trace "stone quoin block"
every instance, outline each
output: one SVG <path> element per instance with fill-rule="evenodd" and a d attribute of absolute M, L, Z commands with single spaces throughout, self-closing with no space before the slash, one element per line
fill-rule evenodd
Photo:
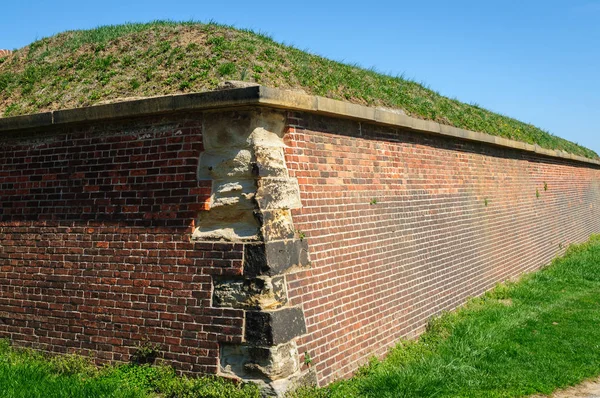
<path fill-rule="evenodd" d="M 282 274 L 295 267 L 303 267 L 309 265 L 308 250 L 308 245 L 305 239 L 295 239 L 291 240 L 287 240 L 245 245 L 244 267 L 243 270 L 245 276 L 250 277 L 261 275 L 275 275 Z"/>
<path fill-rule="evenodd" d="M 247 179 L 252 178 L 252 165 L 254 157 L 250 149 L 228 148 L 219 151 L 211 152 L 203 152 L 200 156 L 198 168 L 198 178 L 201 180 L 242 178 Z"/>
<path fill-rule="evenodd" d="M 292 239 L 294 238 L 296 232 L 293 225 L 291 213 L 289 209 L 276 209 L 278 210 L 257 212 L 256 213 L 260 220 L 262 234 L 265 241 L 272 241 Z"/>
<path fill-rule="evenodd" d="M 248 278 L 247 277 L 234 279 L 228 278 L 224 279 L 216 277 L 213 281 L 213 305 L 219 307 L 225 307 L 260 310 L 261 309 L 272 309 L 279 308 L 287 304 L 287 295 L 284 276 L 273 277 L 263 276 L 262 277 Z"/>
<path fill-rule="evenodd" d="M 221 348 L 221 372 L 234 375 L 242 375 L 248 378 L 262 378 L 271 380 L 275 380 L 291 376 L 299 370 L 300 366 L 298 358 L 298 350 L 296 344 L 292 342 L 288 342 L 279 345 L 266 347 L 247 345 L 235 345 L 223 344 Z"/>
<path fill-rule="evenodd" d="M 301 308 L 297 307 L 293 307 L 270 311 L 246 311 L 246 318 L 245 339 L 247 343 L 260 346 L 270 346 L 282 344 L 288 342 L 294 338 L 302 335 L 306 333 L 306 326 L 303 312 Z"/>
<path fill-rule="evenodd" d="M 299 186 L 296 179 L 286 178 L 275 177 L 271 178 L 265 178 L 258 180 L 258 187 L 255 198 L 259 208 L 262 210 L 287 209 L 297 209 L 302 207 L 300 199 Z"/>

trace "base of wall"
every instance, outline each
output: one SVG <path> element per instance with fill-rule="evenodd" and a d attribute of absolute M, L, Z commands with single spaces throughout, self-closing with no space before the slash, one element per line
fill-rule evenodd
<path fill-rule="evenodd" d="M 261 390 L 263 397 L 274 397 L 283 398 L 288 392 L 296 390 L 303 387 L 312 387 L 317 386 L 317 378 L 315 369 L 311 369 L 295 374 L 294 376 L 284 379 L 272 381 L 266 381 L 262 379 L 246 379 L 246 381 L 255 383 Z"/>

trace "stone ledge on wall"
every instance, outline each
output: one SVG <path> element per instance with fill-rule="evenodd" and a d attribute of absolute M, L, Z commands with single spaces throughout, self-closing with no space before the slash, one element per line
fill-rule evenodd
<path fill-rule="evenodd" d="M 342 117 L 372 123 L 403 128 L 411 131 L 448 137 L 529 152 L 540 155 L 599 165 L 600 160 L 587 158 L 562 151 L 543 148 L 539 146 L 478 132 L 463 129 L 431 121 L 414 118 L 397 111 L 381 108 L 374 108 L 307 94 L 297 90 L 284 90 L 255 85 L 243 87 L 233 84 L 234 88 L 215 91 L 161 96 L 86 107 L 4 118 L 0 118 L 0 133 L 5 133 L 55 125 L 59 125 L 180 112 L 254 106 L 307 112 L 330 116 Z"/>

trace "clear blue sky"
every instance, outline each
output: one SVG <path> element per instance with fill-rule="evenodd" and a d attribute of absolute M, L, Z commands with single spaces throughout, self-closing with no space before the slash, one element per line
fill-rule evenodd
<path fill-rule="evenodd" d="M 37 39 L 67 30 L 91 28 L 100 25 L 148 21 L 156 19 L 215 21 L 270 34 L 274 39 L 336 60 L 355 63 L 391 74 L 402 74 L 425 84 L 444 95 L 481 106 L 533 124 L 551 132 L 600 152 L 600 0 L 567 0 L 425 1 L 322 1 L 307 0 L 295 2 L 277 1 L 200 0 L 196 1 L 164 0 L 47 1 L 21 0 L 3 2 L 0 15 L 0 48 L 17 49 Z"/>

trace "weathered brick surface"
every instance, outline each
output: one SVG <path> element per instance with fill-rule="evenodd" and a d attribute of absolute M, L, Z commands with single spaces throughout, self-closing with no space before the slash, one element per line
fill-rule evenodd
<path fill-rule="evenodd" d="M 238 276 L 242 269 L 243 245 L 230 243 L 195 243 L 190 241 L 191 224 L 210 195 L 210 181 L 198 181 L 196 171 L 199 155 L 203 148 L 200 115 L 172 119 L 158 119 L 25 135 L 3 137 L 0 143 L 0 294 L 0 335 L 17 343 L 56 352 L 93 352 L 100 361 L 127 361 L 137 345 L 146 340 L 159 345 L 166 359 L 182 370 L 216 373 L 220 342 L 239 342 L 243 337 L 243 310 L 211 307 L 212 275 Z"/>
<path fill-rule="evenodd" d="M 234 360 L 239 353 L 258 349 L 245 340 L 247 322 L 267 314 L 273 337 L 262 350 L 291 353 L 286 370 L 268 375 L 274 380 L 297 370 L 297 352 L 310 354 L 320 384 L 350 375 L 373 354 L 382 355 L 402 337 L 416 337 L 431 316 L 455 307 L 499 282 L 545 265 L 571 243 L 584 241 L 591 233 L 600 232 L 600 167 L 518 151 L 305 113 L 288 113 L 284 147 L 280 137 L 286 115 L 252 109 L 176 115 L 21 133 L 0 136 L 0 335 L 20 344 L 55 352 L 94 353 L 100 362 L 128 361 L 138 345 L 146 340 L 159 345 L 165 359 L 182 370 L 215 373 L 220 370 L 219 353 L 232 353 L 233 375 L 243 371 Z M 254 239 L 245 235 L 238 243 L 193 241 L 219 235 L 192 234 L 215 204 L 212 179 L 224 179 L 251 201 L 246 210 L 260 234 Z M 236 150 L 226 138 L 236 131 L 250 147 Z M 205 136 L 218 139 L 211 151 L 204 152 L 203 127 Z M 293 334 L 284 328 L 289 324 L 298 325 Z M 230 128 L 237 121 L 252 123 Z M 245 184 L 235 184 L 239 173 Z M 234 303 L 238 295 L 248 302 Z M 212 165 L 231 168 L 217 171 Z"/>
<path fill-rule="evenodd" d="M 289 173 L 299 180 L 303 207 L 293 211 L 294 227 L 307 236 L 312 269 L 288 275 L 288 292 L 291 305 L 303 306 L 308 332 L 299 343 L 299 353 L 310 353 L 321 384 L 349 376 L 373 354 L 382 355 L 402 337 L 418 335 L 430 317 L 460 305 L 469 297 L 480 294 L 498 282 L 538 268 L 562 252 L 569 243 L 585 241 L 590 234 L 600 232 L 600 172 L 597 167 L 529 155 L 521 152 L 362 124 L 290 112 L 286 156 Z"/>

